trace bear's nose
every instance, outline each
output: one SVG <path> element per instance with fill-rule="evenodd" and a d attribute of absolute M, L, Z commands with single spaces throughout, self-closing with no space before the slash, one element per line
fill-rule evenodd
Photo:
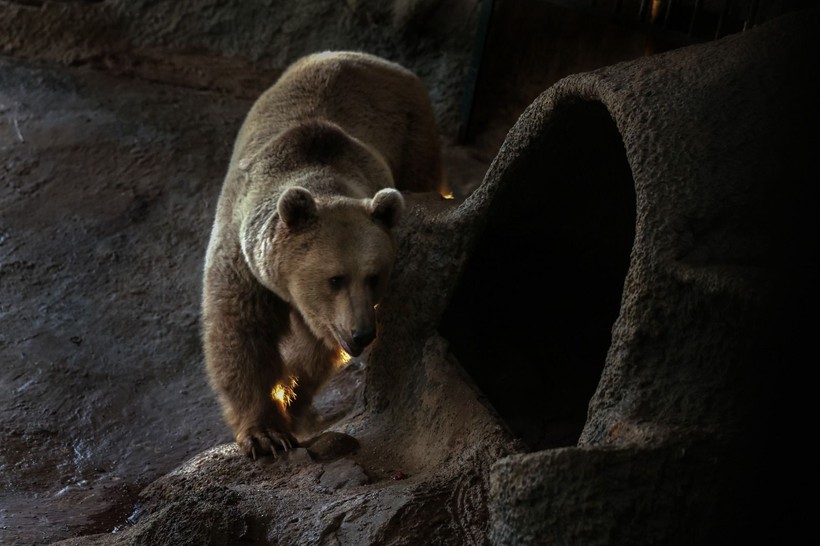
<path fill-rule="evenodd" d="M 354 330 L 352 333 L 352 339 L 355 344 L 359 347 L 363 348 L 367 346 L 372 342 L 375 337 L 375 333 L 371 330 L 364 331 Z"/>

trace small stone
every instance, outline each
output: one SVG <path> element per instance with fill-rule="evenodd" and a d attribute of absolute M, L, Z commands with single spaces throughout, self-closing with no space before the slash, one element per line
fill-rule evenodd
<path fill-rule="evenodd" d="M 320 484 L 325 487 L 331 489 L 338 489 L 363 485 L 369 483 L 369 479 L 362 467 L 355 462 L 349 459 L 341 459 L 325 465 L 324 471 L 320 478 Z"/>
<path fill-rule="evenodd" d="M 329 461 L 354 452 L 359 448 L 359 442 L 353 437 L 342 433 L 331 431 L 326 431 L 319 436 L 303 443 L 314 460 L 319 461 Z"/>
<path fill-rule="evenodd" d="M 308 463 L 313 461 L 307 449 L 301 448 L 295 448 L 283 453 L 289 463 L 296 464 L 303 464 Z"/>

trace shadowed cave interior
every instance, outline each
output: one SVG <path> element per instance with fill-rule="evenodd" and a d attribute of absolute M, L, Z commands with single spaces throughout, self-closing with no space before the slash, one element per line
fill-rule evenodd
<path fill-rule="evenodd" d="M 556 106 L 540 135 L 506 172 L 487 214 L 487 222 L 465 267 L 438 328 L 489 403 L 527 448 L 534 451 L 576 444 L 586 421 L 588 405 L 600 379 L 611 340 L 611 329 L 618 315 L 635 232 L 636 208 L 634 184 L 620 133 L 602 103 L 571 98 Z"/>

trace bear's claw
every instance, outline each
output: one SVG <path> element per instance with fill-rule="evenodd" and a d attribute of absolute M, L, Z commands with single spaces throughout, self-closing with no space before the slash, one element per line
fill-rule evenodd
<path fill-rule="evenodd" d="M 242 435 L 237 440 L 238 445 L 245 455 L 256 461 L 259 456 L 271 454 L 276 459 L 278 450 L 287 451 L 298 445 L 296 441 L 290 434 L 277 431 L 269 428 L 263 429 L 255 427 L 248 430 Z"/>

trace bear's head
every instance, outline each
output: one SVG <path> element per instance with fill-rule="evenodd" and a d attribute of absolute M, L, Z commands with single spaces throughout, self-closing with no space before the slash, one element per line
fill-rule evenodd
<path fill-rule="evenodd" d="M 357 199 L 339 196 L 318 198 L 302 187 L 290 187 L 283 192 L 278 201 L 277 208 L 279 218 L 273 241 L 273 265 L 274 290 L 297 310 L 313 333 L 331 349 L 341 347 L 352 356 L 358 356 L 376 337 L 375 307 L 383 297 L 394 264 L 395 246 L 392 231 L 404 207 L 404 200 L 400 192 L 394 189 L 382 189 L 372 198 Z"/>

